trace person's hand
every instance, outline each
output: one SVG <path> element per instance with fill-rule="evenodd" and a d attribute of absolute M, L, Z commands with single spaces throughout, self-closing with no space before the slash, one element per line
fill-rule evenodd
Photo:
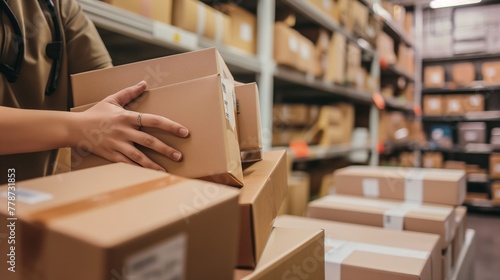
<path fill-rule="evenodd" d="M 86 111 L 80 113 L 79 127 L 75 130 L 80 133 L 80 137 L 91 137 L 95 140 L 90 150 L 93 153 L 114 162 L 124 162 L 134 164 L 153 169 L 165 171 L 161 166 L 154 162 L 138 149 L 134 145 L 134 143 L 147 147 L 175 161 L 179 161 L 183 158 L 181 152 L 173 148 L 149 134 L 139 130 L 141 125 L 145 127 L 162 129 L 180 137 L 187 137 L 189 133 L 188 129 L 181 125 L 167 118 L 156 115 L 143 113 L 139 118 L 139 113 L 126 110 L 123 107 L 142 94 L 148 85 L 143 81 L 135 85 L 124 89 L 114 94 L 109 96 Z"/>

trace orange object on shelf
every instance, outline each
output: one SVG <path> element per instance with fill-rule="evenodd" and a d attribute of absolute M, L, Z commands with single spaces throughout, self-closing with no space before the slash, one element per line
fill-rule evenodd
<path fill-rule="evenodd" d="M 310 149 L 306 141 L 300 140 L 294 140 L 296 141 L 291 141 L 289 145 L 291 150 L 293 151 L 295 157 L 300 158 L 309 157 L 311 154 Z"/>
<path fill-rule="evenodd" d="M 376 93 L 374 94 L 373 95 L 373 100 L 378 109 L 383 110 L 385 107 L 385 101 L 383 97 L 380 93 Z"/>

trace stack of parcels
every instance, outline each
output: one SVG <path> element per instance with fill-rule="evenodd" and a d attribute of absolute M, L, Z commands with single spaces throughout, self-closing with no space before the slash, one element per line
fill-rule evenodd
<path fill-rule="evenodd" d="M 72 111 L 84 111 L 97 102 L 135 82 L 142 80 L 148 81 L 148 90 L 138 98 L 126 106 L 128 110 L 164 116 L 185 126 L 190 130 L 190 136 L 185 139 L 174 136 L 167 132 L 152 128 L 140 128 L 144 131 L 167 143 L 184 154 L 181 162 L 174 162 L 153 150 L 140 146 L 140 150 L 170 173 L 181 176 L 206 180 L 239 187 L 243 186 L 242 161 L 259 160 L 262 147 L 260 131 L 260 120 L 257 88 L 255 84 L 234 86 L 233 77 L 216 49 L 212 48 L 199 51 L 165 57 L 74 75 L 72 77 L 73 96 L 76 107 Z M 89 153 L 94 145 L 100 144 L 89 139 L 85 150 L 74 149 L 72 155 L 72 169 L 76 170 L 111 163 L 107 160 Z M 236 113 L 236 99 L 242 100 L 238 103 L 240 115 Z M 92 132 L 96 137 L 105 130 Z M 238 125 L 241 119 L 244 125 Z"/>
<path fill-rule="evenodd" d="M 465 209 L 457 206 L 461 205 L 465 199 L 466 185 L 466 175 L 464 171 L 458 170 L 430 169 L 353 166 L 337 170 L 334 174 L 335 190 L 336 194 L 308 203 L 308 217 L 378 227 L 393 231 L 411 231 L 432 234 L 437 237 L 439 250 L 442 254 L 442 275 L 431 279 L 447 279 L 451 272 L 452 264 L 456 262 L 457 257 L 463 243 Z"/>

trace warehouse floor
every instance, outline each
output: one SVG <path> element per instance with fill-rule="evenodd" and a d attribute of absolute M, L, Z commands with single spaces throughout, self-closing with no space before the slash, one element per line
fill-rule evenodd
<path fill-rule="evenodd" d="M 467 227 L 476 230 L 476 263 L 475 270 L 476 280 L 498 280 L 500 273 L 500 217 L 498 216 L 478 214 L 469 212 L 467 218 Z"/>

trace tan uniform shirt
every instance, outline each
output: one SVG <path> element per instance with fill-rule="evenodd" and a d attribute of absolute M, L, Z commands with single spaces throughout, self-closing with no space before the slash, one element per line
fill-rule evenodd
<path fill-rule="evenodd" d="M 4 106 L 27 109 L 60 110 L 68 110 L 71 105 L 70 74 L 111 66 L 111 59 L 93 24 L 84 14 L 75 0 L 53 0 L 60 19 L 59 23 L 53 23 L 47 9 L 41 7 L 38 0 L 9 0 L 8 4 L 16 16 L 23 31 L 25 39 L 25 53 L 24 60 L 18 80 L 14 83 L 9 83 L 4 75 L 0 74 L 0 105 Z M 53 172 L 56 151 L 41 152 L 0 156 L 0 183 L 5 183 L 7 179 L 7 168 L 16 168 L 16 181 L 47 175 Z M 61 71 L 56 92 L 50 96 L 45 96 L 45 89 L 49 79 L 49 75 L 52 65 L 52 61 L 45 53 L 46 46 L 53 40 L 54 24 L 59 24 L 61 29 L 63 45 L 61 64 Z M 3 24 L 0 28 L 0 62 L 13 66 L 16 61 L 16 48 L 12 41 L 14 35 L 12 25 L 4 11 L 0 11 L 0 20 Z M 6 132 L 2 132 L 0 137 L 7 137 Z M 33 135 L 33 141 L 36 141 L 36 135 Z"/>

